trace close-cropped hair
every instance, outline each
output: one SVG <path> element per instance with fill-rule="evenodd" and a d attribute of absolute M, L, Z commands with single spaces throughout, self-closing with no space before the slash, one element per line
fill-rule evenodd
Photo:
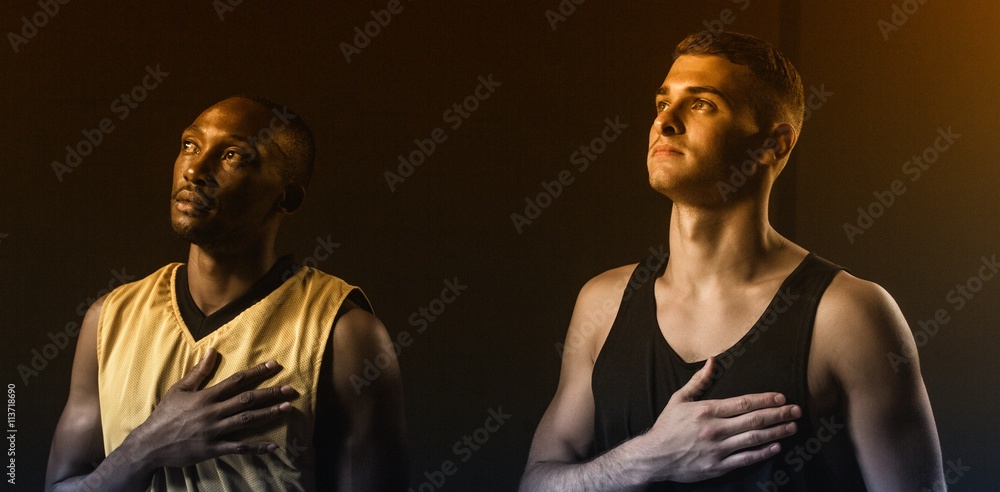
<path fill-rule="evenodd" d="M 751 104 L 759 123 L 765 124 L 782 122 L 791 124 L 797 132 L 801 131 L 805 110 L 804 91 L 800 76 L 793 64 L 768 42 L 752 36 L 721 31 L 705 31 L 688 36 L 676 46 L 673 55 L 674 60 L 683 55 L 712 55 L 724 57 L 732 63 L 747 67 L 753 76 L 751 91 Z"/>
<path fill-rule="evenodd" d="M 314 137 L 310 129 L 299 115 L 285 105 L 257 95 L 240 94 L 233 97 L 250 100 L 269 109 L 277 115 L 281 115 L 282 126 L 278 132 L 284 135 L 279 144 L 288 159 L 283 174 L 288 182 L 307 186 L 313 171 L 315 158 L 315 144 Z"/>

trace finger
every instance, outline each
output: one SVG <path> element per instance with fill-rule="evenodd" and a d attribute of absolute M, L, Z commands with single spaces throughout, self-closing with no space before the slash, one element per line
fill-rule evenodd
<path fill-rule="evenodd" d="M 283 386 L 275 386 L 267 388 L 247 391 L 241 393 L 223 402 L 220 408 L 219 415 L 224 416 L 230 416 L 242 411 L 256 409 L 293 400 L 300 395 L 295 389 L 288 385 Z"/>
<path fill-rule="evenodd" d="M 175 384 L 177 388 L 188 391 L 195 391 L 199 389 L 211 375 L 217 357 L 217 353 L 214 348 L 209 348 L 206 353 L 205 357 L 197 364 Z"/>
<path fill-rule="evenodd" d="M 801 410 L 796 405 L 787 405 L 782 407 L 756 410 L 752 412 L 723 420 L 720 427 L 720 435 L 724 435 L 734 436 L 744 432 L 764 429 L 793 421 L 802 415 Z"/>
<path fill-rule="evenodd" d="M 711 382 L 711 374 L 714 369 L 715 357 L 709 357 L 705 364 L 700 370 L 695 373 L 689 381 L 672 395 L 671 400 L 678 399 L 678 401 L 693 401 L 703 393 L 707 389 Z"/>
<path fill-rule="evenodd" d="M 229 417 L 221 421 L 217 428 L 217 435 L 223 435 L 240 430 L 265 424 L 278 418 L 290 412 L 293 408 L 291 404 L 287 402 L 280 403 L 280 404 L 257 410 L 248 410 Z"/>
<path fill-rule="evenodd" d="M 248 369 L 234 373 L 230 377 L 207 389 L 213 392 L 217 400 L 224 400 L 238 394 L 243 391 L 255 388 L 261 383 L 276 374 L 282 368 L 275 360 L 271 360 Z"/>
<path fill-rule="evenodd" d="M 777 442 L 769 445 L 758 448 L 735 453 L 726 457 L 719 462 L 719 467 L 720 475 L 730 471 L 760 462 L 770 458 L 778 454 L 781 450 L 781 446 Z"/>
<path fill-rule="evenodd" d="M 234 454 L 263 454 L 276 451 L 278 447 L 276 444 L 269 442 L 219 442 L 215 448 L 216 456 L 220 456 Z"/>
<path fill-rule="evenodd" d="M 794 435 L 797 430 L 797 424 L 792 422 L 772 426 L 764 429 L 753 430 L 747 431 L 733 435 L 727 438 L 720 443 L 723 451 L 727 453 L 733 453 L 752 448 L 759 448 L 767 445 L 784 438 Z"/>
<path fill-rule="evenodd" d="M 724 418 L 731 417 L 748 413 L 761 409 L 779 407 L 786 404 L 786 398 L 780 393 L 769 392 L 765 393 L 748 394 L 720 400 L 716 400 L 717 404 L 715 416 Z"/>

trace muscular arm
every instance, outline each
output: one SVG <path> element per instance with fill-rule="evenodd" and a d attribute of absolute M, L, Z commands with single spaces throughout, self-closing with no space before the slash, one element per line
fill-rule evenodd
<path fill-rule="evenodd" d="M 555 396 L 541 419 L 533 439 L 526 468 L 521 485 L 522 491 L 545 490 L 598 490 L 621 489 L 638 482 L 629 482 L 637 476 L 627 469 L 629 454 L 627 444 L 589 462 L 594 434 L 594 417 L 595 407 L 591 386 L 592 371 L 598 350 L 594 346 L 597 342 L 603 345 L 620 304 L 613 294 L 614 277 L 619 276 L 625 272 L 617 272 L 616 276 L 606 275 L 587 283 L 580 291 L 567 333 L 561 364 L 561 373 Z"/>
<path fill-rule="evenodd" d="M 890 295 L 878 285 L 841 273 L 834 279 L 819 305 L 816 321 L 814 346 L 828 363 L 834 378 L 843 391 L 849 428 L 867 488 L 872 491 L 920 490 L 944 491 L 945 487 L 939 441 L 927 393 L 920 373 L 916 345 L 904 317 Z M 909 358 L 907 363 L 891 360 L 888 354 L 896 354 Z"/>
<path fill-rule="evenodd" d="M 350 303 L 348 310 L 336 321 L 329 349 L 333 351 L 333 382 L 336 399 L 340 402 L 347 419 L 347 428 L 338 463 L 338 491 L 373 491 L 406 490 L 408 478 L 408 466 L 406 452 L 406 437 L 401 375 L 393 346 L 385 327 L 374 315 Z M 365 360 L 377 363 L 381 373 L 367 385 L 352 383 L 352 376 L 364 378 Z M 387 357 L 390 361 L 387 366 L 382 368 Z"/>
<path fill-rule="evenodd" d="M 605 454 L 588 460 L 594 436 L 594 402 L 591 384 L 593 366 L 613 323 L 631 267 L 625 267 L 603 274 L 590 281 L 580 292 L 567 335 L 558 389 L 536 430 L 520 490 L 622 490 L 664 480 L 691 482 L 705 479 L 775 456 L 781 449 L 773 441 L 795 433 L 795 424 L 776 425 L 799 417 L 801 409 L 785 403 L 784 397 L 775 393 L 756 394 L 723 400 L 694 401 L 707 386 L 714 361 L 710 360 L 688 383 L 674 394 L 652 428 L 646 433 L 625 442 Z"/>
<path fill-rule="evenodd" d="M 100 298 L 88 311 L 82 324 L 73 363 L 70 394 L 53 438 L 46 478 L 46 490 L 52 492 L 92 490 L 123 491 L 146 491 L 155 470 L 164 466 L 184 466 L 226 454 L 266 453 L 275 450 L 275 443 L 259 442 L 232 442 L 222 437 L 236 430 L 267 424 L 292 409 L 286 401 L 297 397 L 291 387 L 252 389 L 282 369 L 273 360 L 236 374 L 212 387 L 200 389 L 214 369 L 217 354 L 213 350 L 187 374 L 169 389 L 150 416 L 105 458 L 98 384 L 97 327 L 104 298 Z"/>
<path fill-rule="evenodd" d="M 104 299 L 103 296 L 89 308 L 83 320 L 73 362 L 70 392 L 65 408 L 58 422 L 50 453 L 46 479 L 46 490 L 54 492 L 91 489 L 112 490 L 146 490 L 152 474 L 152 469 L 131 459 L 119 459 L 124 456 L 131 456 L 126 446 L 120 447 L 105 460 L 98 387 L 98 368 L 96 348 L 96 338 L 97 324 Z"/>

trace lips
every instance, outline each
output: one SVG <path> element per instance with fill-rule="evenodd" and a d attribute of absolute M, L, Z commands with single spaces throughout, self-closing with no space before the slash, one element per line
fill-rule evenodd
<path fill-rule="evenodd" d="M 652 147 L 650 155 L 652 157 L 663 157 L 681 155 L 685 155 L 677 148 L 667 144 L 660 144 Z"/>
<path fill-rule="evenodd" d="M 173 197 L 176 206 L 187 213 L 211 210 L 213 207 L 213 201 L 209 199 L 199 192 L 194 190 L 182 189 L 175 193 Z"/>

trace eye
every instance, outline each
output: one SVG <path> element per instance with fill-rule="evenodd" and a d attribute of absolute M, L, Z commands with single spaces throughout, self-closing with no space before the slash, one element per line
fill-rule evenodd
<path fill-rule="evenodd" d="M 194 142 L 190 140 L 182 140 L 182 152 L 187 153 L 197 153 L 197 148 Z"/>
<path fill-rule="evenodd" d="M 223 154 L 223 160 L 228 163 L 237 166 L 244 165 L 253 160 L 253 154 L 249 152 L 239 149 L 228 149 Z"/>
<path fill-rule="evenodd" d="M 669 105 L 670 104 L 665 101 L 658 101 L 655 106 L 658 113 L 664 111 Z"/>
<path fill-rule="evenodd" d="M 699 110 L 705 110 L 712 109 L 714 106 L 708 101 L 703 99 L 699 99 L 693 104 L 692 109 Z"/>

